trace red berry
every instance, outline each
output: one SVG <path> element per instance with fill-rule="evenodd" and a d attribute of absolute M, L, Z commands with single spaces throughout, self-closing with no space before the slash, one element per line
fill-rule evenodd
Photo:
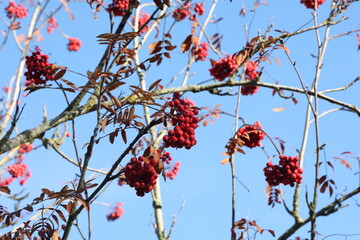
<path fill-rule="evenodd" d="M 110 4 L 109 5 L 107 9 L 106 9 L 108 12 L 112 12 L 114 16 L 124 16 L 129 5 L 129 0 L 112 0 L 114 1 Z"/>
<path fill-rule="evenodd" d="M 77 38 L 69 38 L 69 41 L 67 46 L 69 51 L 77 51 L 81 48 L 82 44 L 82 42 Z"/>
<path fill-rule="evenodd" d="M 213 67 L 209 69 L 211 77 L 212 76 L 219 81 L 223 81 L 226 78 L 230 76 L 236 69 L 238 65 L 237 62 L 236 58 L 230 55 L 227 55 L 227 57 L 221 59 L 213 65 Z"/>

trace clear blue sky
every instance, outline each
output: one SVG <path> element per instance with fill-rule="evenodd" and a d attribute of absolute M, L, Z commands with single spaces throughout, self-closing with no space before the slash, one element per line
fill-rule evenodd
<path fill-rule="evenodd" d="M 199 128 L 196 133 L 198 144 L 191 150 L 169 150 L 175 161 L 181 161 L 180 172 L 173 181 L 162 182 L 164 218 L 168 231 L 174 215 L 178 218 L 171 238 L 177 240 L 207 239 L 214 240 L 230 238 L 231 215 L 231 183 L 230 166 L 220 164 L 226 144 L 232 133 L 233 119 L 228 116 L 221 116 L 214 125 Z M 311 11 L 296 1 L 267 1 L 268 5 L 261 5 L 254 14 L 251 10 L 253 1 L 233 1 L 221 0 L 217 5 L 215 15 L 224 19 L 218 23 L 209 25 L 208 30 L 209 37 L 217 32 L 224 35 L 222 50 L 230 55 L 242 49 L 245 43 L 244 25 L 251 23 L 250 38 L 264 32 L 270 22 L 275 26 L 269 35 L 278 36 L 277 30 L 292 32 L 301 27 L 312 19 Z M 156 239 L 152 224 L 154 220 L 150 193 L 142 198 L 137 197 L 133 189 L 112 183 L 92 206 L 93 239 Z M 75 17 L 73 22 L 66 11 L 61 11 L 56 16 L 60 28 L 67 36 L 80 38 L 83 45 L 79 52 L 69 52 L 66 48 L 67 41 L 56 29 L 51 36 L 42 30 L 44 40 L 37 43 L 44 53 L 49 53 L 51 61 L 77 72 L 84 73 L 88 70 L 93 70 L 106 47 L 98 45 L 96 36 L 109 31 L 108 16 L 103 9 L 98 15 L 98 19 L 94 21 L 92 11 L 87 3 L 79 2 L 70 5 Z M 274 230 L 277 237 L 293 224 L 293 220 L 285 211 L 282 205 L 277 205 L 273 208 L 267 206 L 263 173 L 267 158 L 261 148 L 245 149 L 246 155 L 236 155 L 236 177 L 245 185 L 249 192 L 238 182 L 236 218 L 254 220 L 263 228 Z M 256 95 L 241 98 L 240 116 L 249 124 L 259 120 L 263 128 L 272 138 L 279 137 L 286 141 L 286 155 L 296 155 L 296 149 L 300 149 L 304 120 L 306 97 L 294 94 L 299 102 L 296 106 L 289 100 L 285 100 L 271 94 L 272 90 L 261 88 Z M 329 42 L 319 86 L 320 90 L 344 86 L 359 76 L 359 54 L 354 33 Z M 30 194 L 29 199 L 39 196 L 41 187 L 57 190 L 74 178 L 78 170 L 51 150 L 40 149 L 27 155 L 25 161 L 34 173 L 25 188 Z M 331 161 L 333 156 L 339 156 L 341 152 L 350 151 L 359 155 L 360 133 L 359 117 L 349 112 L 335 112 L 320 119 L 321 143 L 327 143 L 321 159 Z M 62 93 L 55 90 L 42 90 L 20 100 L 26 106 L 18 127 L 20 132 L 41 123 L 43 103 L 47 108 L 49 118 L 53 117 L 66 106 Z M 314 77 L 316 59 L 310 55 L 317 54 L 315 32 L 310 32 L 290 39 L 286 44 L 301 73 L 305 83 L 310 85 Z M 356 197 L 346 202 L 351 205 L 328 218 L 319 218 L 317 231 L 325 236 L 332 234 L 359 234 L 360 211 Z M 284 53 L 279 50 L 273 54 L 281 60 L 281 65 L 263 63 L 264 71 L 261 81 L 301 87 L 295 73 Z M 187 58 L 177 47 L 172 54 L 172 60 L 165 60 L 160 67 L 151 67 L 146 79 L 149 84 L 162 77 L 164 85 L 187 64 Z M 105 140 L 96 146 L 90 167 L 106 170 L 126 147 L 119 137 L 112 145 Z M 359 185 L 358 164 L 353 160 L 353 171 L 348 171 L 342 164 L 334 163 L 336 173 L 327 170 L 337 183 L 334 197 Z M 15 71 L 20 54 L 12 39 L 0 53 L 1 87 L 6 86 Z M 219 97 L 204 93 L 194 94 L 186 93 L 199 106 L 214 106 L 220 103 L 223 111 L 233 114 L 236 106 L 236 96 Z M 312 194 L 315 153 L 314 131 L 312 130 L 304 167 L 304 181 L 302 192 L 303 197 L 307 189 Z M 76 119 L 79 147 L 89 141 L 95 122 L 95 114 L 91 114 Z M 359 27 L 359 4 L 354 4 L 345 14 L 350 19 L 331 29 L 331 36 Z M 211 79 L 209 72 L 210 61 L 195 63 L 191 69 L 192 75 L 188 83 L 197 83 Z M 355 85 L 345 93 L 330 93 L 331 97 L 360 106 L 359 85 Z M 173 33 L 173 44 L 179 46 L 191 30 L 187 19 L 175 26 Z M 113 205 L 123 201 L 124 215 L 115 222 L 107 222 L 106 215 L 112 210 L 102 203 Z M 78 85 L 84 84 L 87 80 L 78 75 L 67 73 L 66 79 Z M 319 9 L 319 23 L 327 16 L 331 4 L 329 0 Z M 75 157 L 70 138 L 60 148 L 71 157 Z M 263 143 L 268 154 L 275 155 L 276 151 L 266 138 Z M 338 107 L 320 100 L 320 112 Z M 327 193 L 320 195 L 319 207 L 331 202 Z M 281 187 L 290 204 L 293 188 Z M 309 225 L 293 236 L 308 237 Z M 240 17 L 239 12 L 244 3 L 248 11 L 246 17 Z M 172 18 L 159 26 L 160 31 L 169 27 L 172 22 Z M 301 214 L 305 216 L 308 210 L 302 197 Z M 126 81 L 131 85 L 138 85 L 137 78 L 133 76 Z M 80 224 L 86 229 L 85 211 L 80 218 Z M 18 33 L 22 34 L 28 23 L 25 18 Z M 273 239 L 270 234 L 265 233 L 256 239 Z M 74 227 L 71 239 L 81 239 Z M 285 107 L 283 112 L 273 112 L 272 108 Z M 210 52 L 209 58 L 219 59 L 214 53 Z M 210 1 L 206 1 L 205 10 L 209 11 Z M 142 53 L 145 57 L 149 50 L 145 47 Z M 96 174 L 89 173 L 88 177 L 100 177 Z M 180 78 L 172 86 L 181 85 Z M 14 192 L 21 189 L 14 183 Z M 5 25 L 1 21 L 0 28 L 5 30 Z M 148 44 L 156 40 L 150 36 Z M 348 239 L 360 239 L 359 235 Z M 84 154 L 86 149 L 81 149 L 79 153 Z M 114 22 L 119 23 L 120 18 L 116 18 Z M 1 6 L 8 5 L 4 0 Z M 35 141 L 34 146 L 42 144 Z M 231 92 L 238 92 L 235 87 Z"/>

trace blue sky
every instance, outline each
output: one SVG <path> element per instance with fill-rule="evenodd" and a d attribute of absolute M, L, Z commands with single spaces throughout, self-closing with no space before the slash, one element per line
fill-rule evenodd
<path fill-rule="evenodd" d="M 163 200 L 165 227 L 169 230 L 174 214 L 178 218 L 171 239 L 229 239 L 231 222 L 231 183 L 230 166 L 220 164 L 226 144 L 232 132 L 234 118 L 223 115 L 215 124 L 199 128 L 196 133 L 198 144 L 191 150 L 169 150 L 175 161 L 181 161 L 180 172 L 173 181 L 169 180 L 161 185 Z M 244 25 L 252 23 L 249 33 L 250 37 L 256 36 L 258 31 L 263 34 L 270 22 L 275 26 L 269 35 L 278 36 L 277 30 L 293 32 L 312 19 L 311 10 L 307 9 L 297 1 L 267 1 L 268 5 L 261 5 L 254 13 L 250 11 L 253 1 L 219 1 L 214 14 L 224 20 L 208 26 L 209 37 L 217 32 L 224 35 L 222 49 L 225 53 L 232 54 L 242 49 L 245 43 Z M 93 215 L 93 239 L 156 239 L 152 224 L 154 220 L 150 193 L 142 198 L 136 196 L 134 189 L 112 183 L 93 205 L 91 211 Z M 96 35 L 109 32 L 109 22 L 106 12 L 102 10 L 95 21 L 90 6 L 83 2 L 75 2 L 70 5 L 75 17 L 73 22 L 66 11 L 60 11 L 56 16 L 61 30 L 68 36 L 80 38 L 83 44 L 79 52 L 69 52 L 66 48 L 67 40 L 56 31 L 50 36 L 43 29 L 44 40 L 37 43 L 44 53 L 49 53 L 51 61 L 81 73 L 94 69 L 105 48 L 97 43 Z M 280 204 L 272 208 L 267 205 L 263 172 L 267 159 L 261 148 L 245 149 L 246 155 L 236 155 L 236 176 L 247 188 L 237 183 L 237 201 L 236 218 L 254 220 L 264 229 L 273 229 L 278 237 L 292 224 L 293 220 Z M 294 94 L 299 102 L 296 106 L 290 101 L 271 94 L 273 90 L 262 88 L 254 96 L 241 98 L 240 115 L 249 124 L 260 121 L 263 128 L 273 138 L 278 137 L 286 141 L 286 155 L 295 156 L 301 144 L 306 107 L 306 97 Z M 320 90 L 344 86 L 359 76 L 359 55 L 355 33 L 331 41 L 326 54 L 319 86 Z M 78 172 L 77 168 L 65 161 L 52 150 L 41 149 L 27 154 L 26 161 L 33 173 L 33 177 L 29 180 L 25 191 L 30 193 L 29 199 L 38 196 L 42 186 L 56 191 L 73 179 Z M 348 150 L 359 155 L 360 133 L 358 118 L 355 114 L 343 111 L 330 114 L 320 119 L 320 142 L 327 144 L 321 155 L 322 160 L 332 161 L 332 157 Z M 40 124 L 42 120 L 42 108 L 45 103 L 49 117 L 53 117 L 66 106 L 62 93 L 55 90 L 40 90 L 20 100 L 26 106 L 18 127 L 22 131 Z M 293 37 L 286 43 L 306 85 L 310 85 L 314 77 L 316 59 L 311 56 L 317 52 L 315 32 L 311 31 L 302 35 Z M 317 231 L 325 236 L 332 234 L 359 234 L 360 211 L 356 197 L 347 202 L 349 206 L 329 217 L 319 218 Z M 281 65 L 263 63 L 264 71 L 261 81 L 301 87 L 294 70 L 283 52 L 279 50 L 273 54 L 281 60 Z M 358 164 L 353 160 L 353 171 L 348 171 L 342 164 L 334 163 L 336 173 L 322 169 L 322 175 L 327 171 L 335 180 L 338 187 L 330 200 L 327 193 L 320 195 L 319 206 L 325 205 L 341 194 L 359 186 Z M 161 78 L 164 85 L 186 65 L 188 57 L 175 48 L 171 60 L 165 60 L 160 67 L 151 67 L 147 75 L 148 85 Z M 112 145 L 106 139 L 96 145 L 90 166 L 101 169 L 108 169 L 126 147 L 119 137 Z M 304 198 L 306 189 L 312 194 L 315 141 L 312 127 L 305 159 L 301 206 L 301 215 L 305 216 L 308 212 Z M 1 84 L 5 87 L 15 71 L 20 53 L 15 47 L 14 41 L 10 39 L 1 53 Z M 220 104 L 223 111 L 233 114 L 236 106 L 236 96 L 219 97 L 204 93 L 185 93 L 200 106 L 213 106 Z M 94 113 L 76 119 L 78 146 L 83 146 L 89 139 L 96 120 Z M 359 4 L 354 4 L 345 14 L 349 19 L 331 29 L 331 36 L 359 27 Z M 194 84 L 211 79 L 209 72 L 210 61 L 195 63 L 191 69 L 192 75 L 188 83 Z M 360 106 L 359 85 L 356 84 L 345 92 L 329 93 L 331 97 Z M 174 26 L 173 44 L 179 46 L 192 29 L 187 19 Z M 105 215 L 112 210 L 104 204 L 113 206 L 120 201 L 124 203 L 125 214 L 117 221 L 107 222 Z M 68 72 L 65 78 L 79 86 L 85 83 L 87 79 Z M 318 11 L 319 23 L 327 16 L 332 1 L 327 1 Z M 60 148 L 69 156 L 75 157 L 72 142 L 68 139 Z M 266 138 L 262 143 L 268 154 L 275 155 L 276 151 Z M 282 186 L 287 202 L 291 202 L 293 188 Z M 338 107 L 320 100 L 320 112 Z M 309 225 L 292 236 L 308 237 Z M 160 30 L 167 29 L 172 22 L 171 18 L 159 26 Z M 138 85 L 138 80 L 135 75 L 126 81 L 131 85 Z M 238 15 L 243 4 L 247 9 L 247 15 L 243 18 Z M 257 235 L 257 239 L 273 239 L 270 234 Z M 81 225 L 86 229 L 86 214 L 79 219 Z M 18 35 L 25 30 L 28 22 L 25 18 Z M 74 227 L 71 239 L 81 239 Z M 283 107 L 285 111 L 275 112 L 271 109 Z M 179 87 L 181 78 L 170 85 Z M 148 52 L 146 46 L 140 56 L 145 57 Z M 156 40 L 153 35 L 148 39 L 148 44 Z M 209 57 L 218 60 L 217 56 L 211 52 Z M 209 11 L 210 0 L 204 6 Z M 100 177 L 89 172 L 88 177 Z M 21 189 L 14 183 L 14 191 Z M 1 21 L 0 28 L 5 30 L 5 26 Z M 80 149 L 81 154 L 85 154 L 85 149 Z M 325 32 L 320 28 L 321 37 Z M 42 144 L 35 141 L 34 146 Z M 205 18 L 199 17 L 200 23 Z M 121 19 L 115 18 L 116 24 Z M 236 87 L 231 92 L 238 92 Z M 2 6 L 8 4 L 4 0 Z"/>

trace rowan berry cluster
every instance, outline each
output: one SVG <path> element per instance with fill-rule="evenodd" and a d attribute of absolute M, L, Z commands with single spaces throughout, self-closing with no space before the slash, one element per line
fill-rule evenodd
<path fill-rule="evenodd" d="M 212 68 L 209 69 L 211 77 L 212 76 L 219 81 L 223 81 L 226 78 L 230 76 L 236 69 L 238 65 L 236 58 L 231 55 L 227 55 L 227 57 L 225 57 L 220 60 L 214 64 L 213 64 Z"/>
<path fill-rule="evenodd" d="M 260 122 L 256 121 L 253 125 L 246 125 L 246 126 L 239 129 L 237 133 L 238 138 L 244 142 L 244 145 L 250 148 L 261 146 L 261 139 L 262 141 L 265 137 L 265 133 L 262 130 L 262 125 L 261 127 Z"/>
<path fill-rule="evenodd" d="M 170 113 L 172 121 L 174 128 L 168 131 L 168 134 L 163 137 L 164 145 L 165 147 L 180 148 L 184 148 L 189 149 L 197 143 L 195 136 L 195 130 L 198 126 L 199 118 L 195 116 L 199 113 L 198 109 L 192 107 L 193 102 L 188 99 L 180 99 L 180 95 L 177 91 L 173 95 L 173 99 L 168 103 L 171 108 Z"/>
<path fill-rule="evenodd" d="M 50 35 L 53 31 L 55 29 L 53 28 L 58 28 L 57 20 L 53 17 L 51 17 L 48 22 L 47 31 Z"/>
<path fill-rule="evenodd" d="M 10 19 L 14 17 L 15 18 L 23 19 L 24 18 L 28 15 L 28 10 L 21 2 L 18 6 L 14 1 L 10 1 L 9 4 L 9 6 L 5 8 L 6 14 L 7 12 L 7 17 Z"/>
<path fill-rule="evenodd" d="M 150 19 L 150 15 L 144 11 L 141 11 L 139 16 L 138 23 L 138 29 L 139 29 Z M 148 31 L 148 27 L 147 25 L 143 27 L 140 31 L 140 33 L 143 33 Z M 135 23 L 135 19 L 133 16 L 133 24 Z"/>
<path fill-rule="evenodd" d="M 178 173 L 178 172 L 180 168 L 180 162 L 176 162 L 174 166 L 170 171 L 166 172 L 166 176 L 172 180 L 173 180 Z"/>
<path fill-rule="evenodd" d="M 112 0 L 114 1 L 110 4 L 109 4 L 107 9 L 106 9 L 108 12 L 112 12 L 114 16 L 124 16 L 129 5 L 129 0 Z"/>
<path fill-rule="evenodd" d="M 15 178 L 19 178 L 25 176 L 26 172 L 28 168 L 27 164 L 17 163 L 15 164 L 10 165 L 7 167 L 7 171 L 11 174 L 10 175 Z"/>
<path fill-rule="evenodd" d="M 141 156 L 137 158 L 133 156 L 130 161 L 125 168 L 125 180 L 127 184 L 131 187 L 135 188 L 137 195 L 141 197 L 152 190 L 155 186 L 158 176 L 156 172 L 154 167 L 155 167 L 157 163 L 153 157 L 149 162 L 145 162 L 145 156 Z"/>
<path fill-rule="evenodd" d="M 43 84 L 50 80 L 53 80 L 54 78 L 53 74 L 51 74 L 51 69 L 49 68 L 45 68 L 50 66 L 52 65 L 48 62 L 49 56 L 42 53 L 39 47 L 37 45 L 35 53 L 34 51 L 31 56 L 26 56 L 26 62 L 27 72 L 24 73 L 26 80 L 25 85 L 28 86 L 32 84 L 38 85 Z"/>
<path fill-rule="evenodd" d="M 33 150 L 33 145 L 31 144 L 21 144 L 18 150 L 18 153 L 21 154 L 27 153 Z"/>
<path fill-rule="evenodd" d="M 170 164 L 172 159 L 174 159 L 170 156 L 170 152 L 164 152 L 161 154 L 161 149 L 157 149 L 157 151 L 161 156 L 160 158 L 162 161 L 163 162 L 167 164 Z"/>
<path fill-rule="evenodd" d="M 318 8 L 321 4 L 322 4 L 327 0 L 301 0 L 300 3 L 304 4 L 307 8 L 312 9 Z"/>
<path fill-rule="evenodd" d="M 79 40 L 81 39 L 75 38 L 70 38 L 68 39 L 69 41 L 67 46 L 69 51 L 77 51 L 81 48 L 82 44 L 83 43 Z"/>
<path fill-rule="evenodd" d="M 256 81 L 259 75 L 259 73 L 260 72 L 256 71 L 259 65 L 255 62 L 253 61 L 249 61 L 246 65 L 245 75 L 245 79 L 251 81 Z M 241 90 L 241 94 L 244 95 L 252 95 L 256 93 L 258 91 L 259 87 L 257 86 L 253 86 L 249 85 L 251 86 L 242 86 Z"/>
<path fill-rule="evenodd" d="M 186 5 L 181 7 L 174 10 L 172 15 L 175 20 L 178 21 L 184 20 L 189 14 L 190 16 L 190 4 L 186 4 Z"/>
<path fill-rule="evenodd" d="M 113 212 L 109 213 L 106 217 L 108 221 L 113 221 L 119 218 L 123 215 L 124 211 L 121 207 L 123 204 L 124 203 L 121 202 L 117 203 L 115 208 Z"/>
<path fill-rule="evenodd" d="M 195 6 L 194 11 L 200 15 L 200 16 L 204 14 L 205 12 L 204 7 L 204 3 L 196 3 Z"/>
<path fill-rule="evenodd" d="M 195 58 L 195 61 L 200 61 L 198 60 L 205 61 L 209 53 L 208 52 L 209 48 L 208 47 L 207 42 L 204 42 L 200 44 L 198 43 L 196 43 L 193 47 L 191 51 L 192 56 Z"/>
<path fill-rule="evenodd" d="M 266 180 L 270 186 L 276 186 L 280 184 L 289 185 L 292 187 L 297 183 L 301 183 L 302 181 L 302 175 L 303 171 L 299 166 L 299 158 L 297 157 L 293 157 L 280 155 L 279 158 L 280 158 L 279 165 L 275 165 L 270 162 L 267 163 L 267 167 L 264 168 L 264 174 L 266 178 Z"/>

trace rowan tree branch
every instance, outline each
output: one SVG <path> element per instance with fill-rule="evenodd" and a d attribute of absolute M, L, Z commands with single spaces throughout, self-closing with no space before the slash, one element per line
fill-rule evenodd
<path fill-rule="evenodd" d="M 327 216 L 336 212 L 342 208 L 343 208 L 342 203 L 348 199 L 360 193 L 360 187 L 358 187 L 351 192 L 347 194 L 344 195 L 338 199 L 334 200 L 333 202 L 325 206 L 321 209 L 316 212 L 315 215 L 316 217 L 323 216 Z M 311 221 L 311 216 L 310 216 L 305 219 L 299 222 L 294 223 L 291 227 L 278 238 L 278 240 L 286 240 L 290 238 L 290 236 L 303 226 Z"/>

